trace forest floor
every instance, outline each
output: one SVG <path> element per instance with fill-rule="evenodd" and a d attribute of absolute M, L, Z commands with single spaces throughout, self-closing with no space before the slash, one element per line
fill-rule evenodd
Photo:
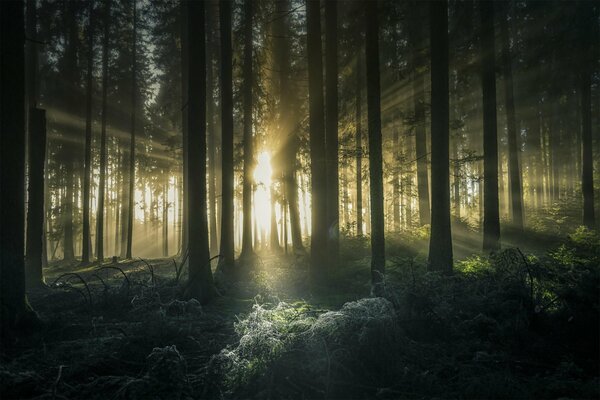
<path fill-rule="evenodd" d="M 318 288 L 308 286 L 306 257 L 260 253 L 241 279 L 235 282 L 217 277 L 219 295 L 209 306 L 181 300 L 186 274 L 173 259 L 127 261 L 86 266 L 58 263 L 44 271 L 48 287 L 29 293 L 29 301 L 44 322 L 18 341 L 10 354 L 4 354 L 0 366 L 0 394 L 3 399 L 61 399 L 310 398 L 413 398 L 600 398 L 598 353 L 600 241 L 593 233 L 581 231 L 571 237 L 546 242 L 534 237 L 527 255 L 511 248 L 491 257 L 473 256 L 471 235 L 459 238 L 455 244 L 460 258 L 455 276 L 446 277 L 426 272 L 423 254 L 424 239 L 389 238 L 387 290 L 384 298 L 369 298 L 370 278 L 367 239 L 346 238 L 341 243 L 340 267 L 331 272 L 330 283 Z"/>

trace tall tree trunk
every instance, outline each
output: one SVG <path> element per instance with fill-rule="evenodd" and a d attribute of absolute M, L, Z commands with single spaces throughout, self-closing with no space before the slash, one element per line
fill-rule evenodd
<path fill-rule="evenodd" d="M 448 274 L 452 273 L 453 261 L 450 209 L 449 156 L 449 97 L 448 12 L 448 4 L 446 0 L 430 2 L 431 51 L 431 181 L 432 198 L 431 203 L 431 232 L 429 250 L 429 268 Z"/>
<path fill-rule="evenodd" d="M 44 193 L 45 183 L 44 171 L 45 165 L 46 137 L 46 121 L 45 110 L 30 108 L 29 113 L 29 143 L 34 145 L 28 146 L 29 175 L 26 244 L 26 283 L 29 288 L 43 285 L 42 259 L 43 251 L 45 211 L 44 204 L 45 197 Z"/>
<path fill-rule="evenodd" d="M 183 261 L 189 250 L 188 229 L 189 213 L 188 194 L 189 189 L 188 164 L 189 161 L 187 140 L 189 135 L 188 122 L 188 86 L 189 63 L 187 30 L 186 32 L 188 22 L 187 1 L 181 0 L 180 4 L 181 18 L 181 64 L 182 86 L 181 90 L 182 100 L 182 159 L 183 197 L 183 204 L 181 228 L 182 239 L 181 240 L 180 256 Z"/>
<path fill-rule="evenodd" d="M 307 43 L 309 98 L 309 133 L 311 168 L 311 197 L 312 201 L 311 212 L 311 266 L 310 273 L 312 281 L 320 281 L 325 279 L 327 272 L 326 268 L 328 260 L 327 251 L 327 236 L 326 169 L 323 80 L 320 4 L 319 0 L 306 0 L 307 26 Z"/>
<path fill-rule="evenodd" d="M 245 19 L 244 32 L 244 63 L 243 68 L 244 86 L 243 90 L 244 102 L 244 121 L 243 142 L 244 150 L 243 181 L 243 209 L 242 246 L 241 257 L 248 257 L 253 254 L 252 235 L 252 191 L 253 181 L 252 177 L 254 164 L 252 124 L 253 96 L 252 88 L 253 84 L 252 48 L 253 10 L 252 0 L 245 0 L 244 5 L 244 15 Z"/>
<path fill-rule="evenodd" d="M 393 124 L 393 136 L 392 140 L 393 146 L 392 181 L 392 199 L 393 231 L 399 232 L 401 227 L 401 211 L 400 211 L 402 200 L 400 184 L 401 174 L 399 170 L 401 169 L 400 163 L 401 147 L 399 129 L 397 125 L 399 116 L 395 114 Z"/>
<path fill-rule="evenodd" d="M 103 23 L 104 26 L 102 52 L 102 108 L 101 127 L 100 150 L 99 182 L 97 212 L 96 227 L 96 257 L 99 262 L 104 261 L 104 232 L 105 194 L 107 166 L 107 109 L 108 69 L 110 22 L 110 14 L 111 0 L 105 0 L 104 8 Z"/>
<path fill-rule="evenodd" d="M 220 76 L 221 86 L 221 112 L 222 134 L 222 198 L 221 221 L 220 260 L 219 265 L 226 271 L 234 268 L 234 195 L 233 188 L 234 184 L 233 145 L 233 104 L 232 71 L 231 12 L 232 5 L 230 0 L 220 0 L 219 5 L 221 53 L 221 72 Z"/>
<path fill-rule="evenodd" d="M 379 45 L 378 0 L 367 0 L 366 5 L 366 37 L 365 44 L 367 87 L 367 91 L 369 154 L 371 225 L 371 270 L 372 292 L 376 295 L 382 295 L 384 290 L 385 258 L 384 211 L 383 174 L 380 96 Z"/>
<path fill-rule="evenodd" d="M 28 309 L 25 293 L 24 255 L 25 179 L 25 98 L 24 9 L 22 1 L 5 1 L 0 3 L 0 79 L 0 241 L 2 248 L 0 255 L 0 302 L 2 309 L 0 316 L 0 343 L 3 347 L 12 341 L 14 331 Z"/>
<path fill-rule="evenodd" d="M 363 218 L 362 214 L 363 210 L 362 187 L 362 110 L 362 75 L 361 70 L 362 60 L 360 46 L 359 47 L 356 64 L 356 118 L 355 146 L 356 182 L 356 209 L 357 217 L 356 222 L 357 236 L 363 236 Z"/>
<path fill-rule="evenodd" d="M 92 94 L 93 72 L 94 21 L 93 10 L 93 2 L 89 2 L 88 48 L 87 61 L 86 86 L 86 113 L 85 136 L 84 165 L 83 190 L 83 224 L 82 247 L 82 264 L 86 264 L 90 262 L 91 253 L 90 242 L 91 244 L 90 229 L 90 191 L 91 169 L 91 152 L 92 130 Z"/>
<path fill-rule="evenodd" d="M 500 25 L 502 41 L 502 57 L 504 76 L 505 102 L 507 122 L 508 143 L 510 190 L 510 203 L 513 226 L 519 230 L 523 230 L 523 211 L 521 187 L 521 175 L 519 165 L 517 128 L 516 123 L 514 94 L 513 93 L 512 62 L 510 50 L 510 42 L 508 24 L 507 20 L 508 14 L 508 3 L 507 6 L 507 15 L 502 16 Z"/>
<path fill-rule="evenodd" d="M 596 40 L 598 35 L 593 33 L 592 26 L 598 20 L 591 17 L 594 13 L 587 4 L 580 4 L 580 13 L 582 21 L 580 43 L 581 41 L 581 59 L 580 82 L 581 104 L 581 126 L 582 148 L 582 183 L 583 205 L 583 224 L 590 229 L 594 229 L 596 224 L 595 218 L 594 197 L 593 168 L 592 112 L 591 97 L 591 76 L 594 59 L 592 51 L 592 43 Z"/>
<path fill-rule="evenodd" d="M 133 0 L 133 34 L 132 43 L 131 90 L 131 131 L 129 159 L 129 173 L 128 208 L 128 212 L 126 252 L 126 259 L 132 259 L 132 245 L 134 222 L 135 174 L 135 161 L 136 131 L 137 92 L 137 13 L 136 0 Z"/>
<path fill-rule="evenodd" d="M 63 203 L 61 208 L 63 225 L 63 260 L 69 262 L 75 260 L 73 238 L 73 201 L 74 195 L 73 191 L 74 179 L 74 162 L 72 152 L 71 144 L 65 144 L 63 149 L 64 153 L 65 187 L 65 194 L 63 199 Z"/>
<path fill-rule="evenodd" d="M 162 218 L 163 230 L 163 241 L 162 239 L 163 246 L 162 253 L 163 257 L 168 257 L 169 253 L 169 248 L 168 243 L 169 239 L 168 220 L 168 211 L 169 207 L 168 190 L 169 186 L 168 179 L 168 174 L 163 185 L 163 214 Z"/>
<path fill-rule="evenodd" d="M 214 84 L 213 61 L 217 53 L 215 46 L 214 33 L 216 14 L 208 12 L 206 16 L 207 22 L 207 110 L 208 146 L 207 150 L 208 162 L 208 209 L 209 213 L 208 218 L 209 232 L 210 238 L 209 243 L 211 256 L 218 254 L 217 218 L 216 211 L 216 133 L 215 115 Z"/>
<path fill-rule="evenodd" d="M 421 4 L 417 2 L 411 5 L 413 14 L 409 32 L 411 36 L 411 59 L 413 74 L 412 83 L 414 110 L 415 138 L 415 155 L 417 166 L 417 187 L 419 207 L 419 219 L 421 225 L 429 224 L 431 220 L 429 189 L 427 141 L 425 126 L 426 122 L 424 84 L 424 75 L 421 71 L 424 65 L 423 54 L 423 34 L 420 22 L 420 10 Z"/>
<path fill-rule="evenodd" d="M 196 178 L 190 180 L 187 194 L 189 207 L 189 272 L 188 295 L 199 300 L 203 304 L 207 303 L 215 294 L 212 274 L 209 262 L 210 256 L 208 238 L 206 191 L 206 60 L 205 37 L 205 3 L 198 1 L 185 1 L 185 5 L 188 15 L 186 31 L 186 40 L 188 54 L 189 70 L 196 73 L 187 74 L 188 98 L 185 102 L 189 110 L 187 114 L 189 134 L 187 144 L 189 146 L 188 175 Z"/>
<path fill-rule="evenodd" d="M 329 257 L 328 264 L 333 267 L 338 264 L 339 250 L 339 194 L 338 139 L 338 78 L 337 31 L 337 14 L 338 0 L 325 0 L 325 23 L 326 51 L 325 55 L 326 95 L 326 199 L 328 234 L 327 253 Z"/>
<path fill-rule="evenodd" d="M 487 251 L 494 251 L 500 249 L 500 231 L 498 185 L 498 153 L 497 130 L 496 99 L 495 66 L 494 4 L 491 2 L 480 0 L 481 28 L 481 68 L 483 100 L 484 158 L 484 230 L 483 249 Z"/>

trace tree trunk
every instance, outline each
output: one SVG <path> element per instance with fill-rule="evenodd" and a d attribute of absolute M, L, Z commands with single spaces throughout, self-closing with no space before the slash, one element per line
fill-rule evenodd
<path fill-rule="evenodd" d="M 207 150 L 208 162 L 208 189 L 209 233 L 210 237 L 209 244 L 211 257 L 217 255 L 219 249 L 218 245 L 217 226 L 216 203 L 216 133 L 215 115 L 214 84 L 213 61 L 216 54 L 214 39 L 215 13 L 207 13 L 207 99 L 207 110 L 208 146 Z"/>
<path fill-rule="evenodd" d="M 91 169 L 91 153 L 92 131 L 92 94 L 93 72 L 93 56 L 94 34 L 93 2 L 89 2 L 88 48 L 87 61 L 86 86 L 86 112 L 85 135 L 84 166 L 83 189 L 83 224 L 82 247 L 82 264 L 89 264 L 91 255 L 90 216 L 90 191 Z"/>
<path fill-rule="evenodd" d="M 188 16 L 187 9 L 187 4 L 185 0 L 180 1 L 181 21 L 181 67 L 182 85 L 181 92 L 182 98 L 181 102 L 182 106 L 182 161 L 183 197 L 181 231 L 182 238 L 181 241 L 180 256 L 183 261 L 189 250 L 188 230 L 189 212 L 188 196 L 187 194 L 189 190 L 188 163 L 189 162 L 187 141 L 189 133 L 188 124 L 188 80 L 188 74 L 189 62 L 187 36 L 187 20 Z"/>
<path fill-rule="evenodd" d="M 430 2 L 431 48 L 431 179 L 432 198 L 431 203 L 431 231 L 428 262 L 430 269 L 440 271 L 448 274 L 452 274 L 453 262 L 450 209 L 449 156 L 449 96 L 448 13 L 448 4 L 446 0 Z"/>
<path fill-rule="evenodd" d="M 380 96 L 379 45 L 379 28 L 377 11 L 378 5 L 377 0 L 368 0 L 366 4 L 366 38 L 365 43 L 367 91 L 369 154 L 370 187 L 371 225 L 371 269 L 372 291 L 375 295 L 382 295 L 384 290 L 385 258 L 384 211 L 383 174 Z"/>
<path fill-rule="evenodd" d="M 252 177 L 254 164 L 252 124 L 253 95 L 252 91 L 253 81 L 252 51 L 253 7 L 252 0 L 245 0 L 244 5 L 244 15 L 245 19 L 244 30 L 244 61 L 243 70 L 244 86 L 243 91 L 244 123 L 243 140 L 244 154 L 243 177 L 243 210 L 242 245 L 241 258 L 249 257 L 253 254 L 252 235 L 252 191 L 253 181 Z"/>
<path fill-rule="evenodd" d="M 28 308 L 25 293 L 24 255 L 25 179 L 25 95 L 24 12 L 23 1 L 5 1 L 0 3 L 0 79 L 0 238 L 3 247 L 0 253 L 0 302 L 2 309 L 0 316 L 0 343 L 3 347 L 12 340 L 14 330 L 22 320 Z"/>
<path fill-rule="evenodd" d="M 44 177 L 46 142 L 46 121 L 45 110 L 30 108 L 29 113 L 29 144 L 35 144 L 28 147 L 29 174 L 28 198 L 26 244 L 26 279 L 27 287 L 30 288 L 43 285 L 42 258 L 43 249 L 45 212 L 44 203 L 44 199 L 45 177 Z"/>
<path fill-rule="evenodd" d="M 338 66 L 337 43 L 338 39 L 337 30 L 337 14 L 338 0 L 325 0 L 325 22 L 326 52 L 325 56 L 326 94 L 326 199 L 328 235 L 327 252 L 329 257 L 328 264 L 335 267 L 338 263 L 339 251 L 339 187 L 338 146 Z"/>
<path fill-rule="evenodd" d="M 205 29 L 205 3 L 198 1 L 184 1 L 187 12 L 186 43 L 188 47 L 188 69 L 196 73 L 187 74 L 188 98 L 186 102 L 188 109 L 187 113 L 189 134 L 187 143 L 189 156 L 188 163 L 188 176 L 196 178 L 190 180 L 187 194 L 189 207 L 189 271 L 188 296 L 195 298 L 205 305 L 215 294 L 212 274 L 209 262 L 210 256 L 209 249 L 206 198 L 206 68 Z"/>
<path fill-rule="evenodd" d="M 136 131 L 137 92 L 137 14 L 136 0 L 133 0 L 133 26 L 131 80 L 131 121 L 129 161 L 129 176 L 128 205 L 128 209 L 126 253 L 125 258 L 132 259 L 132 245 L 134 222 L 135 174 L 135 161 Z"/>
<path fill-rule="evenodd" d="M 356 128 L 355 139 L 356 187 L 356 212 L 357 216 L 356 221 L 357 236 L 363 236 L 363 218 L 362 213 L 363 209 L 362 192 L 362 111 L 362 78 L 361 69 L 362 59 L 359 45 L 359 49 L 356 64 Z"/>
<path fill-rule="evenodd" d="M 509 162 L 508 168 L 509 170 L 510 186 L 510 200 L 512 220 L 513 226 L 519 231 L 523 230 L 523 210 L 521 188 L 521 175 L 519 165 L 519 158 L 518 154 L 519 150 L 515 111 L 515 104 L 513 91 L 512 64 L 509 41 L 510 43 L 507 18 L 508 14 L 502 16 L 500 25 L 502 41 L 502 58 L 504 74 L 505 102 L 507 122 Z"/>
<path fill-rule="evenodd" d="M 307 43 L 309 98 L 309 134 L 311 166 L 311 197 L 312 201 L 311 212 L 311 266 L 310 273 L 312 281 L 321 281 L 326 277 L 328 257 L 327 252 L 327 220 L 326 185 L 327 187 L 325 140 L 324 113 L 323 81 L 320 2 L 316 0 L 306 0 L 307 24 Z"/>
<path fill-rule="evenodd" d="M 233 100 L 232 77 L 231 8 L 231 0 L 220 0 L 219 5 L 221 53 L 221 72 L 220 76 L 221 86 L 222 148 L 222 197 L 221 220 L 220 260 L 218 265 L 225 271 L 232 270 L 234 266 L 234 194 L 233 190 L 234 182 L 233 147 Z"/>
<path fill-rule="evenodd" d="M 104 261 L 104 225 L 105 203 L 105 194 L 107 166 L 107 100 L 108 78 L 108 69 L 110 22 L 110 12 L 111 0 L 105 0 L 104 17 L 103 23 L 104 27 L 103 38 L 102 61 L 102 112 L 101 127 L 100 150 L 100 164 L 98 197 L 96 227 L 96 257 L 99 262 Z"/>
<path fill-rule="evenodd" d="M 169 186 L 168 181 L 168 175 L 165 180 L 166 181 L 163 187 L 163 214 L 162 218 L 163 230 L 163 241 L 162 239 L 163 246 L 162 253 L 163 257 L 168 257 L 169 253 L 169 248 L 168 243 L 169 239 L 168 220 L 168 211 L 169 207 L 168 190 Z"/>
<path fill-rule="evenodd" d="M 427 140 L 425 127 L 426 119 L 425 111 L 424 74 L 419 70 L 423 70 L 424 65 L 422 44 L 423 36 L 420 19 L 420 3 L 416 2 L 411 5 L 413 14 L 409 32 L 411 39 L 411 60 L 413 72 L 412 83 L 414 110 L 415 138 L 415 155 L 417 166 L 417 186 L 419 209 L 419 219 L 421 225 L 429 224 L 431 219 L 429 189 Z"/>
<path fill-rule="evenodd" d="M 481 68 L 483 99 L 484 161 L 484 230 L 483 249 L 487 251 L 495 251 L 500 249 L 500 231 L 498 185 L 498 154 L 497 131 L 496 98 L 495 63 L 494 4 L 490 2 L 481 0 L 480 5 L 481 23 Z"/>

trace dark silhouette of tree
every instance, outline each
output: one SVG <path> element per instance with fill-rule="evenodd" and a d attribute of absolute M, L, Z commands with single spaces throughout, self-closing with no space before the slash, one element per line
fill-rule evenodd
<path fill-rule="evenodd" d="M 132 258 L 132 251 L 133 229 L 134 220 L 135 176 L 135 165 L 136 157 L 135 153 L 136 139 L 136 120 L 138 88 L 137 87 L 137 13 L 136 0 L 133 0 L 133 18 L 132 22 L 133 26 L 132 49 L 131 80 L 131 119 L 130 142 L 129 159 L 128 187 L 127 224 L 127 231 L 126 252 L 125 256 L 128 260 Z"/>
<path fill-rule="evenodd" d="M 326 199 L 327 205 L 328 245 L 329 265 L 333 266 L 337 265 L 339 253 L 339 193 L 338 148 L 338 55 L 337 14 L 338 0 L 325 0 L 325 29 L 326 47 L 325 60 L 326 90 L 326 159 L 327 185 Z"/>
<path fill-rule="evenodd" d="M 188 141 L 188 84 L 189 62 L 187 38 L 188 14 L 186 1 L 180 1 L 181 21 L 181 30 L 180 34 L 181 42 L 181 69 L 182 83 L 181 94 L 182 98 L 181 102 L 182 106 L 182 157 L 182 167 L 183 197 L 182 208 L 181 235 L 182 233 L 180 255 L 183 262 L 189 250 L 189 229 L 188 225 L 189 217 L 189 211 L 188 198 L 189 186 L 188 165 L 189 161 L 187 139 Z"/>
<path fill-rule="evenodd" d="M 431 207 L 431 232 L 429 250 L 429 268 L 447 273 L 452 273 L 453 260 L 450 213 L 449 152 L 449 85 L 448 24 L 448 1 L 431 1 L 430 6 L 431 76 L 431 187 L 432 194 Z"/>
<path fill-rule="evenodd" d="M 90 222 L 90 196 L 91 162 L 92 123 L 92 100 L 94 41 L 94 2 L 89 2 L 88 43 L 87 65 L 86 80 L 86 111 L 84 155 L 83 199 L 83 224 L 82 247 L 82 264 L 90 263 L 91 251 Z"/>
<path fill-rule="evenodd" d="M 0 3 L 0 79 L 0 238 L 2 245 L 0 256 L 0 302 L 2 309 L 0 316 L 0 342 L 3 346 L 11 340 L 15 329 L 22 320 L 28 309 L 25 294 L 24 246 L 25 196 L 25 67 L 24 41 L 25 37 L 24 5 L 22 1 L 5 1 Z"/>
<path fill-rule="evenodd" d="M 487 251 L 494 251 L 500 248 L 499 200 L 498 193 L 498 154 L 497 131 L 496 98 L 495 67 L 494 3 L 480 0 L 481 32 L 481 75 L 483 98 L 483 137 L 484 159 L 484 219 L 483 228 L 484 234 L 483 249 Z"/>
<path fill-rule="evenodd" d="M 96 257 L 99 262 L 104 261 L 104 235 L 105 195 L 107 167 L 107 115 L 108 107 L 107 103 L 108 83 L 109 51 L 110 18 L 111 0 L 104 0 L 103 23 L 102 63 L 102 106 L 100 149 L 99 182 L 97 211 L 96 228 Z"/>
<path fill-rule="evenodd" d="M 357 215 L 356 224 L 356 232 L 357 236 L 363 236 L 363 218 L 362 213 L 363 209 L 362 188 L 363 181 L 362 176 L 362 98 L 362 75 L 361 66 L 363 61 L 361 47 L 359 44 L 358 49 L 358 54 L 356 58 L 356 101 L 355 116 L 356 122 L 355 145 L 356 182 L 356 211 Z"/>
<path fill-rule="evenodd" d="M 220 0 L 219 5 L 221 51 L 221 69 L 220 73 L 222 140 L 222 191 L 220 257 L 219 265 L 225 271 L 232 269 L 234 265 L 234 194 L 233 131 L 233 100 L 232 77 L 231 10 L 231 0 Z"/>
<path fill-rule="evenodd" d="M 380 94 L 379 45 L 378 0 L 367 0 L 365 5 L 366 37 L 365 44 L 367 91 L 368 123 L 369 153 L 371 228 L 371 268 L 372 292 L 376 295 L 381 295 L 383 291 L 385 268 L 384 207 L 382 146 Z"/>
<path fill-rule="evenodd" d="M 311 185 L 311 263 L 310 273 L 312 281 L 319 281 L 325 278 L 328 258 L 327 253 L 327 238 L 326 175 L 324 109 L 321 29 L 320 2 L 316 0 L 306 0 L 307 24 L 307 47 L 309 91 L 309 129 Z"/>
<path fill-rule="evenodd" d="M 208 161 L 208 188 L 209 232 L 210 238 L 209 243 L 211 256 L 218 254 L 219 247 L 218 245 L 216 203 L 216 182 L 217 178 L 216 173 L 216 162 L 217 130 L 215 120 L 216 115 L 214 93 L 214 73 L 213 62 L 216 58 L 218 53 L 216 46 L 215 34 L 216 22 L 216 9 L 212 13 L 210 9 L 206 12 L 207 26 L 207 111 L 208 147 L 207 151 Z"/>
<path fill-rule="evenodd" d="M 189 180 L 188 196 L 189 214 L 189 271 L 188 296 L 195 298 L 205 305 L 214 295 L 214 288 L 212 274 L 209 262 L 210 257 L 208 240 L 206 176 L 206 62 L 205 35 L 205 3 L 197 1 L 184 1 L 187 12 L 187 30 L 186 39 L 188 59 L 188 71 L 195 72 L 187 74 L 188 98 L 186 102 L 188 109 L 187 113 L 189 134 L 187 142 L 188 150 L 188 176 L 195 178 Z"/>
<path fill-rule="evenodd" d="M 254 157 L 253 146 L 252 106 L 253 96 L 252 88 L 253 84 L 252 50 L 253 10 L 252 0 L 245 0 L 244 5 L 244 62 L 243 68 L 244 88 L 243 96 L 244 118 L 243 145 L 244 149 L 243 182 L 243 209 L 242 246 L 241 257 L 244 258 L 250 257 L 253 253 L 252 234 L 252 190 L 253 180 L 252 176 L 253 172 Z"/>
<path fill-rule="evenodd" d="M 518 149 L 519 147 L 515 111 L 515 103 L 513 91 L 512 62 L 510 47 L 509 29 L 507 21 L 509 6 L 506 2 L 505 7 L 507 11 L 501 18 L 500 28 L 502 41 L 502 60 L 504 76 L 505 103 L 506 111 L 508 141 L 509 161 L 508 166 L 509 170 L 510 188 L 510 203 L 511 207 L 512 223 L 516 229 L 523 230 L 523 210 L 521 188 L 521 174 L 519 164 Z"/>
<path fill-rule="evenodd" d="M 580 81 L 581 105 L 582 168 L 583 215 L 583 224 L 591 229 L 595 228 L 594 192 L 593 175 L 593 152 L 592 129 L 591 81 L 591 78 L 594 59 L 592 49 L 593 41 L 598 39 L 598 34 L 594 35 L 592 28 L 593 24 L 598 22 L 597 18 L 592 17 L 597 14 L 590 3 L 582 2 L 579 6 L 579 14 L 581 18 L 580 37 L 581 54 Z"/>
<path fill-rule="evenodd" d="M 424 81 L 424 37 L 422 25 L 422 13 L 423 3 L 417 1 L 410 4 L 412 14 L 409 23 L 409 36 L 411 44 L 412 84 L 414 115 L 415 137 L 415 156 L 417 167 L 417 189 L 419 209 L 419 220 L 421 225 L 429 224 L 431 221 L 429 187 L 427 142 L 425 125 L 426 123 Z"/>

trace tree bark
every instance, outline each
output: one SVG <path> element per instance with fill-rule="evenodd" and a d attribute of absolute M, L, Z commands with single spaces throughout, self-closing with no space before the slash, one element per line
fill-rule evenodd
<path fill-rule="evenodd" d="M 135 188 L 135 161 L 136 131 L 137 94 L 137 13 L 136 0 L 133 0 L 133 26 L 131 80 L 131 121 L 129 161 L 129 169 L 128 209 L 126 253 L 125 258 L 132 259 L 132 245 L 134 222 L 134 216 L 135 212 L 134 208 Z"/>
<path fill-rule="evenodd" d="M 205 305 L 215 294 L 212 274 L 209 262 L 210 258 L 208 236 L 206 193 L 206 62 L 205 39 L 205 3 L 198 1 L 184 1 L 188 15 L 186 33 L 189 69 L 195 73 L 187 74 L 188 98 L 186 102 L 188 109 L 187 113 L 189 134 L 187 144 L 189 146 L 188 173 L 190 177 L 188 190 L 189 220 L 189 271 L 188 296 L 195 298 Z"/>
<path fill-rule="evenodd" d="M 480 1 L 481 27 L 481 70 L 483 98 L 484 162 L 484 216 L 483 229 L 484 233 L 483 246 L 484 251 L 495 251 L 500 249 L 500 231 L 498 185 L 498 154 L 497 131 L 496 98 L 495 65 L 494 2 Z"/>
<path fill-rule="evenodd" d="M 328 236 L 327 253 L 329 257 L 328 264 L 332 266 L 337 266 L 339 255 L 339 187 L 338 146 L 338 67 L 337 42 L 338 38 L 337 31 L 337 0 L 325 0 L 325 22 L 326 52 L 325 56 L 326 94 L 326 177 L 326 197 Z"/>
<path fill-rule="evenodd" d="M 217 254 L 219 249 L 218 243 L 216 205 L 216 139 L 217 134 L 215 120 L 214 82 L 213 61 L 217 53 L 215 46 L 214 34 L 215 20 L 215 13 L 208 12 L 206 16 L 207 22 L 207 113 L 208 143 L 207 153 L 208 161 L 208 189 L 209 233 L 210 237 L 209 244 L 211 257 Z"/>
<path fill-rule="evenodd" d="M 26 245 L 26 279 L 27 287 L 31 288 L 43 285 L 42 258 L 43 249 L 45 212 L 44 202 L 45 198 L 44 191 L 45 186 L 44 179 L 46 140 L 46 121 L 45 110 L 30 108 L 29 113 L 29 144 L 28 149 L 29 173 Z"/>
<path fill-rule="evenodd" d="M 91 256 L 90 219 L 90 191 L 91 169 L 91 152 L 92 130 L 92 95 L 93 73 L 94 22 L 93 9 L 93 2 L 89 2 L 88 48 L 87 61 L 86 84 L 86 112 L 85 135 L 84 166 L 83 189 L 83 224 L 82 247 L 82 264 L 89 264 Z"/>
<path fill-rule="evenodd" d="M 366 0 L 366 38 L 365 43 L 367 91 L 369 154 L 371 225 L 371 270 L 372 292 L 376 295 L 382 295 L 384 290 L 385 259 L 383 174 L 380 96 L 379 45 L 378 0 Z"/>
<path fill-rule="evenodd" d="M 362 192 L 362 109 L 362 75 L 361 71 L 362 59 L 359 45 L 359 49 L 356 64 L 356 109 L 355 113 L 356 123 L 355 141 L 356 187 L 356 211 L 357 215 L 356 222 L 357 236 L 363 236 L 363 218 L 362 213 L 363 209 Z"/>
<path fill-rule="evenodd" d="M 451 235 L 449 165 L 449 60 L 448 49 L 449 45 L 448 32 L 448 4 L 446 0 L 430 2 L 431 78 L 431 187 L 432 194 L 431 207 L 431 231 L 428 262 L 430 269 L 448 274 L 452 274 L 453 262 L 452 237 Z"/>
<path fill-rule="evenodd" d="M 103 33 L 102 66 L 102 109 L 101 126 L 99 180 L 98 198 L 96 228 L 96 257 L 99 262 L 104 261 L 104 225 L 105 203 L 105 195 L 107 164 L 107 103 L 109 48 L 110 18 L 110 14 L 111 0 L 105 0 L 104 8 L 103 23 L 104 32 Z"/>
<path fill-rule="evenodd" d="M 222 197 L 221 220 L 220 260 L 218 265 L 225 271 L 231 271 L 234 267 L 234 195 L 233 191 L 234 181 L 233 148 L 233 100 L 232 77 L 231 9 L 232 5 L 230 0 L 220 0 L 220 15 L 221 67 L 220 79 L 221 83 L 221 107 L 222 139 Z"/>
<path fill-rule="evenodd" d="M 320 2 L 317 0 L 306 0 L 307 18 L 307 43 L 309 98 L 309 133 L 311 168 L 311 197 L 312 201 L 311 212 L 311 263 L 310 274 L 313 282 L 325 280 L 327 272 L 327 238 L 326 167 L 325 139 L 322 56 Z"/>
<path fill-rule="evenodd" d="M 241 258 L 248 257 L 253 255 L 252 232 L 252 191 L 253 181 L 252 177 L 254 164 L 252 124 L 253 96 L 252 88 L 253 84 L 252 48 L 253 10 L 252 0 L 245 0 L 244 5 L 244 15 L 245 19 L 244 30 L 244 61 L 243 70 L 244 86 L 243 91 L 244 123 L 243 140 L 244 154 L 243 177 L 243 212 L 242 245 Z"/>

